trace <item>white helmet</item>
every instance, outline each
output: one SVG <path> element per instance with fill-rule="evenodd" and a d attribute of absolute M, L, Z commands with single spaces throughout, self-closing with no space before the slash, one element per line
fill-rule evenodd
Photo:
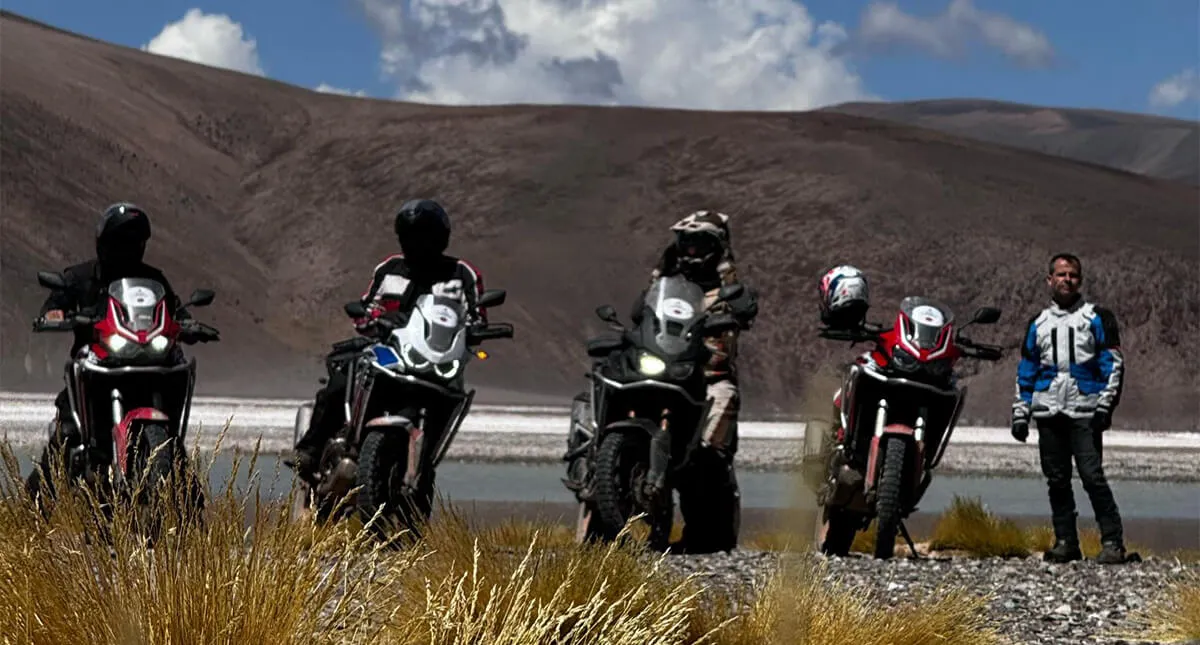
<path fill-rule="evenodd" d="M 854 266 L 848 265 L 840 265 L 827 270 L 819 282 L 819 304 L 822 323 L 833 328 L 850 328 L 860 326 L 865 318 L 869 305 L 869 290 L 866 275 Z"/>

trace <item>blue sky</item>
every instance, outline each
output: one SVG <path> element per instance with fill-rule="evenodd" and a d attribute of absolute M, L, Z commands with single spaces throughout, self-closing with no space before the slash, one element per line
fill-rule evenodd
<path fill-rule="evenodd" d="M 225 14 L 255 40 L 257 59 L 266 76 L 311 88 L 323 83 L 383 98 L 399 97 L 444 102 L 595 100 L 651 104 L 671 103 L 696 107 L 790 109 L 867 94 L 886 100 L 950 97 L 982 97 L 1045 105 L 1091 107 L 1197 118 L 1200 83 L 1193 74 L 1200 65 L 1200 3 L 1181 0 L 972 0 L 959 0 L 961 13 L 950 15 L 949 0 L 898 0 L 891 14 L 877 13 L 874 32 L 864 28 L 869 2 L 845 0 L 809 0 L 803 4 L 814 23 L 804 46 L 794 44 L 798 32 L 782 27 L 756 35 L 764 24 L 795 22 L 787 0 L 747 0 L 745 11 L 696 11 L 700 0 L 663 0 L 660 14 L 632 29 L 602 32 L 602 16 L 562 10 L 563 0 L 500 0 L 506 24 L 495 26 L 495 14 L 432 17 L 416 9 L 443 6 L 443 0 L 153 0 L 3 0 L 2 7 L 53 25 L 131 47 L 141 47 L 194 7 L 207 14 Z M 805 79 L 782 82 L 777 63 L 745 63 L 733 68 L 720 62 L 752 39 L 754 61 L 771 60 L 818 70 Z M 1003 53 L 1021 28 L 1043 40 L 1029 43 L 1043 55 L 1038 64 L 1021 64 L 1015 52 Z M 701 43 L 742 31 L 743 35 L 705 63 Z M 1152 105 L 1149 98 L 1155 86 L 1189 70 L 1194 71 L 1163 96 L 1174 100 Z M 836 23 L 846 32 L 831 52 L 819 44 L 826 22 Z M 649 62 L 663 50 L 661 42 L 677 40 L 679 63 Z M 545 62 L 559 59 L 579 65 L 549 75 Z M 481 29 L 493 35 L 486 43 L 510 42 L 508 49 L 481 44 Z M 681 15 L 696 24 L 679 29 Z M 712 98 L 722 92 L 747 99 Z M 468 63 L 485 61 L 487 73 Z M 522 48 L 514 45 L 523 36 L 530 42 Z"/>

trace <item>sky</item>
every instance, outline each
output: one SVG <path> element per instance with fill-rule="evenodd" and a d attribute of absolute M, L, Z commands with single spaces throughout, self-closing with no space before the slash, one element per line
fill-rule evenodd
<path fill-rule="evenodd" d="M 0 0 L 0 7 L 70 31 L 159 54 L 260 75 L 304 87 L 381 98 L 448 104 L 551 103 L 630 105 L 720 110 L 806 110 L 853 100 L 907 100 L 937 98 L 985 98 L 1052 106 L 1098 108 L 1200 119 L 1200 2 L 1189 0 L 719 0 L 221 0 Z"/>

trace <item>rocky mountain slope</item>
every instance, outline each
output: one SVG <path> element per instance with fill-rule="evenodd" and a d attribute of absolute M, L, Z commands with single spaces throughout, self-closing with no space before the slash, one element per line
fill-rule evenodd
<path fill-rule="evenodd" d="M 1016 347 L 1024 322 L 1047 298 L 1041 281 L 1049 255 L 1065 249 L 1082 255 L 1088 293 L 1119 313 L 1130 375 L 1118 426 L 1195 429 L 1200 296 L 1197 291 L 1198 188 L 873 119 L 837 113 L 724 113 L 567 107 L 438 107 L 331 95 L 86 39 L 4 14 L 0 90 L 0 301 L 0 388 L 57 390 L 66 338 L 30 334 L 29 323 L 44 295 L 34 279 L 36 270 L 63 267 L 89 256 L 97 214 L 109 202 L 131 198 L 151 211 L 156 232 L 147 259 L 165 270 L 179 292 L 211 286 L 219 295 L 203 316 L 224 331 L 223 343 L 199 347 L 201 392 L 269 396 L 309 396 L 327 343 L 349 334 L 340 306 L 361 292 L 375 263 L 395 249 L 390 214 L 407 197 L 428 195 L 443 201 L 455 221 L 451 251 L 481 266 L 487 286 L 509 289 L 508 303 L 493 315 L 517 325 L 513 342 L 494 344 L 492 360 L 472 366 L 476 385 L 563 400 L 584 384 L 583 340 L 603 329 L 592 310 L 606 301 L 625 313 L 677 218 L 698 207 L 731 212 L 740 273 L 762 293 L 761 317 L 743 343 L 745 405 L 749 411 L 797 412 L 829 394 L 806 389 L 815 374 L 838 365 L 862 349 L 816 339 L 815 284 L 823 268 L 853 262 L 872 277 L 874 318 L 890 318 L 900 298 L 914 292 L 944 299 L 963 318 L 984 303 L 1004 308 L 1002 324 L 974 335 Z M 1007 419 L 1016 354 L 993 366 L 964 365 L 971 391 L 966 420 L 1002 423 Z"/>

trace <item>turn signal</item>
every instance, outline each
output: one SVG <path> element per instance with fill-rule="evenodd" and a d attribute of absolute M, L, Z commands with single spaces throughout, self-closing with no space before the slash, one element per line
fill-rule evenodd
<path fill-rule="evenodd" d="M 489 356 L 487 352 L 482 349 L 478 349 L 480 350 L 476 350 L 475 354 L 478 358 L 482 360 L 486 360 Z"/>

